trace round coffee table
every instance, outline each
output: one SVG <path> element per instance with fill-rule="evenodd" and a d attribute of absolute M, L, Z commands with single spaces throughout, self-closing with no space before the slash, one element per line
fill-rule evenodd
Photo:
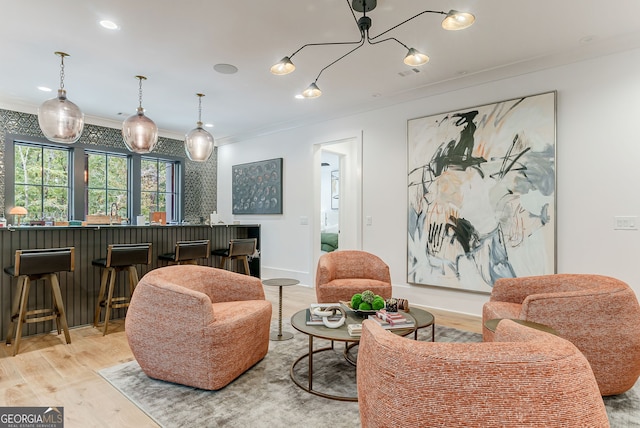
<path fill-rule="evenodd" d="M 295 279 L 285 278 L 274 278 L 262 281 L 265 286 L 279 286 L 279 303 L 278 332 L 271 332 L 270 336 L 270 340 L 279 341 L 288 340 L 294 337 L 291 332 L 282 332 L 282 286 L 291 286 L 299 284 L 299 281 Z"/>
<path fill-rule="evenodd" d="M 320 391 L 313 388 L 313 355 L 323 352 L 334 350 L 334 341 L 345 342 L 344 358 L 352 364 L 356 363 L 348 353 L 349 349 L 359 343 L 361 337 L 348 335 L 348 324 L 361 324 L 366 318 L 357 315 L 351 310 L 347 311 L 347 318 L 345 323 L 339 328 L 329 328 L 322 325 L 306 325 L 308 309 L 304 309 L 295 313 L 291 319 L 291 325 L 297 330 L 309 336 L 308 352 L 301 356 L 293 362 L 290 371 L 290 377 L 295 384 L 304 390 L 312 394 L 331 399 L 343 401 L 358 401 L 357 396 L 353 397 L 349 396 L 342 396 Z M 306 358 L 308 358 L 308 378 L 306 384 L 296 376 L 295 371 L 296 365 Z M 313 350 L 313 341 L 314 337 L 332 341 L 330 346 Z M 392 330 L 395 334 L 404 336 L 408 335 L 415 331 L 415 327 L 411 328 Z M 408 318 L 415 319 L 409 311 Z"/>

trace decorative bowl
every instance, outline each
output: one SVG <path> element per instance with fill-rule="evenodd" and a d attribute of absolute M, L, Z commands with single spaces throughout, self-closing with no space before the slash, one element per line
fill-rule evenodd
<path fill-rule="evenodd" d="M 370 315 L 374 315 L 377 311 L 372 309 L 373 310 L 363 310 L 355 309 L 351 307 L 351 302 L 344 301 L 340 301 L 340 304 L 344 306 L 347 310 L 353 312 L 357 315 L 363 318 L 367 318 L 369 314 Z"/>

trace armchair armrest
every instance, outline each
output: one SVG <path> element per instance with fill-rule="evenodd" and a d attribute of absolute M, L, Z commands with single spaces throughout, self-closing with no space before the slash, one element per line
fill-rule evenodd
<path fill-rule="evenodd" d="M 336 268 L 330 257 L 321 257 L 318 262 L 317 270 L 316 275 L 316 287 L 321 284 L 325 284 L 335 279 L 336 273 Z"/>

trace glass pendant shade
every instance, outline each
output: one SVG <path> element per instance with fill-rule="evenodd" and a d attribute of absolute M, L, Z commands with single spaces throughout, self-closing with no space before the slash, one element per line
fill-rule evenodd
<path fill-rule="evenodd" d="M 54 142 L 71 144 L 77 141 L 80 137 L 82 133 L 84 125 L 84 115 L 77 105 L 67 99 L 65 90 L 59 88 L 57 97 L 46 101 L 38 108 L 38 123 L 43 133 L 47 139 Z"/>
<path fill-rule="evenodd" d="M 123 122 L 122 129 L 122 134 L 124 142 L 128 150 L 137 153 L 148 153 L 152 151 L 158 140 L 158 129 L 155 123 L 149 118 L 144 115 L 144 108 L 138 107 L 136 114 L 130 116 Z"/>
<path fill-rule="evenodd" d="M 313 83 L 309 85 L 309 87 L 302 92 L 302 96 L 305 98 L 316 98 L 322 95 L 322 92 L 315 83 Z"/>
<path fill-rule="evenodd" d="M 473 14 L 466 12 L 461 12 L 454 10 L 450 10 L 445 18 L 442 22 L 442 27 L 446 30 L 455 31 L 465 29 L 469 27 L 473 24 L 475 20 L 475 16 Z"/>
<path fill-rule="evenodd" d="M 290 73 L 295 70 L 295 65 L 293 64 L 288 56 L 286 56 L 279 62 L 273 65 L 270 70 L 272 74 L 277 75 L 285 75 Z"/>
<path fill-rule="evenodd" d="M 404 64 L 411 66 L 419 66 L 425 64 L 429 61 L 429 57 L 413 48 L 410 48 L 407 54 L 404 59 Z"/>
<path fill-rule="evenodd" d="M 213 136 L 207 131 L 202 128 L 202 122 L 198 122 L 197 127 L 188 132 L 185 137 L 185 150 L 188 157 L 191 161 L 203 162 L 208 160 L 213 152 L 215 144 Z"/>

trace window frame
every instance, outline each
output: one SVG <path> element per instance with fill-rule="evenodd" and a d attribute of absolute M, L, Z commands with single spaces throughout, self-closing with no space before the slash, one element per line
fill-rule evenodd
<path fill-rule="evenodd" d="M 156 153 L 137 154 L 124 149 L 109 147 L 96 144 L 86 144 L 82 143 L 64 144 L 54 143 L 44 138 L 25 135 L 6 133 L 5 138 L 4 158 L 5 178 L 4 210 L 5 215 L 15 203 L 15 143 L 22 143 L 66 149 L 70 150 L 70 175 L 69 179 L 70 196 L 69 220 L 78 219 L 85 220 L 85 197 L 84 166 L 85 152 L 89 151 L 101 153 L 126 155 L 130 162 L 129 180 L 130 198 L 126 215 L 130 220 L 131 225 L 135 224 L 134 218 L 141 209 L 141 161 L 143 157 L 156 159 L 166 162 L 176 163 L 176 187 L 179 191 L 175 209 L 177 214 L 176 222 L 180 223 L 184 220 L 185 162 L 186 158 Z"/>

